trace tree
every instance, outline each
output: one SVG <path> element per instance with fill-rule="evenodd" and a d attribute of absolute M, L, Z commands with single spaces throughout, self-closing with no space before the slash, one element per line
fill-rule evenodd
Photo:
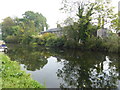
<path fill-rule="evenodd" d="M 83 44 L 86 42 L 87 38 L 89 38 L 92 34 L 94 31 L 92 30 L 98 29 L 94 27 L 91 22 L 92 20 L 92 15 L 94 14 L 93 12 L 95 5 L 95 3 L 91 3 L 77 2 L 73 2 L 76 3 L 77 10 L 74 10 L 78 12 L 76 12 L 76 16 L 74 16 L 78 19 L 75 21 L 76 20 L 72 18 L 74 17 L 71 17 L 65 20 L 65 23 L 69 26 L 67 27 L 72 28 L 66 31 L 69 32 L 65 35 L 70 36 L 72 37 L 70 38 L 73 38 L 77 43 L 81 40 Z M 67 8 L 66 6 L 68 2 L 66 2 L 64 3 L 65 7 L 64 6 L 63 10 L 68 10 L 65 8 Z M 72 22 L 68 24 L 67 23 L 67 22 Z M 68 9 L 70 8 L 69 6 Z M 70 10 L 72 10 L 71 8 Z M 71 12 L 72 14 L 72 11 Z"/>
<path fill-rule="evenodd" d="M 78 30 L 79 36 L 78 40 L 80 40 L 81 39 L 83 43 L 85 43 L 87 39 L 90 35 L 90 31 L 92 30 L 91 26 L 92 26 L 90 22 L 91 22 L 92 18 L 91 20 L 91 17 L 93 13 L 93 11 L 95 4 L 93 3 L 88 4 L 87 10 L 86 11 L 84 6 L 85 6 L 82 2 L 81 4 L 78 8 L 78 13 L 77 16 L 79 17 L 78 24 L 79 24 L 78 28 L 79 26 Z M 86 13 L 84 16 L 84 11 Z"/>
<path fill-rule="evenodd" d="M 19 26 L 20 27 L 19 31 L 19 35 L 16 37 L 19 37 L 20 41 L 21 42 L 26 44 L 30 44 L 29 43 L 32 39 L 32 35 L 35 35 L 36 34 L 35 29 L 35 25 L 33 21 L 26 19 L 20 19 Z"/>
<path fill-rule="evenodd" d="M 45 26 L 47 29 L 48 27 L 47 20 L 43 15 L 38 13 L 34 13 L 33 11 L 27 11 L 23 14 L 23 18 L 26 19 L 34 21 L 34 22 L 36 29 L 35 28 L 36 32 L 38 32 L 43 31 Z"/>
<path fill-rule="evenodd" d="M 119 30 L 119 23 L 118 19 L 119 21 L 118 16 L 119 15 L 115 14 L 113 19 L 112 19 L 110 27 L 115 30 L 117 30 L 115 31 Z"/>
<path fill-rule="evenodd" d="M 2 36 L 4 40 L 8 35 L 13 35 L 15 31 L 15 30 L 11 28 L 14 26 L 15 26 L 15 22 L 14 21 L 11 17 L 8 17 L 3 20 L 1 29 L 2 31 Z"/>
<path fill-rule="evenodd" d="M 97 19 L 98 24 L 99 28 L 104 28 L 110 25 L 112 20 L 113 20 L 115 15 L 113 10 L 114 8 L 115 7 L 111 6 L 111 0 L 95 0 L 96 6 L 95 11 L 96 15 L 95 13 L 94 16 L 95 18 L 93 19 Z"/>

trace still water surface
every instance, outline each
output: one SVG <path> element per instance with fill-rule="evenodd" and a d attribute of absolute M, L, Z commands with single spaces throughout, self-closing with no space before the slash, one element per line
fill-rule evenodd
<path fill-rule="evenodd" d="M 85 87 L 90 88 L 112 88 L 116 87 L 120 89 L 120 75 L 119 77 L 120 71 L 120 60 L 119 55 L 115 54 L 110 54 L 106 53 L 82 51 L 78 50 L 58 49 L 54 49 L 44 48 L 39 46 L 37 47 L 33 46 L 15 45 L 9 44 L 7 45 L 9 49 L 7 54 L 13 61 L 17 61 L 20 63 L 22 70 L 24 70 L 28 73 L 30 73 L 32 78 L 37 81 L 44 85 L 48 88 L 81 88 Z"/>

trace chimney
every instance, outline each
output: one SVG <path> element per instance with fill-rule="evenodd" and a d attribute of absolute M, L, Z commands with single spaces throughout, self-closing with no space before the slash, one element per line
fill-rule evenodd
<path fill-rule="evenodd" d="M 44 27 L 44 31 L 46 31 L 46 27 Z"/>

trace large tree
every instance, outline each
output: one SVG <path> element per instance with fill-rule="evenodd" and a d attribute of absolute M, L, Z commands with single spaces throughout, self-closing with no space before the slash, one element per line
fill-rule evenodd
<path fill-rule="evenodd" d="M 91 3 L 77 2 L 69 2 L 70 3 L 75 3 L 76 9 L 74 6 L 74 8 L 76 12 L 72 12 L 71 9 L 72 11 L 72 7 L 68 7 L 69 14 L 71 10 L 71 13 L 75 13 L 75 15 L 76 19 L 73 18 L 75 17 L 70 17 L 69 19 L 65 20 L 65 23 L 68 23 L 69 21 L 69 24 L 67 24 L 69 28 L 68 29 L 70 30 L 67 30 L 67 34 L 65 35 L 69 36 L 74 39 L 74 40 L 77 44 L 79 41 L 82 41 L 83 45 L 87 39 L 88 38 L 92 35 L 93 31 L 94 33 L 96 28 L 97 29 L 98 28 L 94 26 L 94 24 L 93 26 L 91 22 L 92 20 L 92 15 L 94 14 L 93 11 L 95 7 L 95 3 Z M 67 2 L 64 2 L 64 8 L 61 8 L 65 11 L 67 10 L 66 3 L 69 3 Z M 71 18 L 73 19 L 70 19 Z"/>
<path fill-rule="evenodd" d="M 37 33 L 38 32 L 45 30 L 44 29 L 44 27 L 48 28 L 47 20 L 41 13 L 39 14 L 40 13 L 35 13 L 32 11 L 26 11 L 23 15 L 24 19 L 26 19 L 34 21 Z"/>
<path fill-rule="evenodd" d="M 13 35 L 15 31 L 15 30 L 11 28 L 14 26 L 15 26 L 15 22 L 14 21 L 11 17 L 6 17 L 8 18 L 3 19 L 1 30 L 2 30 L 2 35 L 3 39 L 7 37 L 9 35 Z"/>
<path fill-rule="evenodd" d="M 81 40 L 84 44 L 86 42 L 87 38 L 88 38 L 97 31 L 98 28 L 105 28 L 105 26 L 109 26 L 110 25 L 112 20 L 114 19 L 114 15 L 115 15 L 113 11 L 113 7 L 110 6 L 111 1 L 109 0 L 104 1 L 102 0 L 95 0 L 95 2 L 91 2 L 89 1 L 85 2 L 81 0 L 74 0 L 76 1 L 68 0 L 63 0 L 63 7 L 60 9 L 64 11 L 64 13 L 68 14 L 70 18 L 72 18 L 72 23 L 70 23 L 68 22 L 71 22 L 71 21 L 67 19 L 65 22 L 65 23 L 69 23 L 69 24 L 65 24 L 68 25 L 71 27 L 71 30 L 69 28 L 68 32 L 70 32 L 66 34 L 69 34 L 71 31 L 72 30 L 77 32 L 75 34 L 73 33 L 75 35 L 68 35 L 74 38 L 76 35 L 77 37 L 77 42 Z M 77 24 L 77 25 L 74 23 L 75 21 Z M 73 28 L 73 27 L 77 27 L 78 28 Z"/>

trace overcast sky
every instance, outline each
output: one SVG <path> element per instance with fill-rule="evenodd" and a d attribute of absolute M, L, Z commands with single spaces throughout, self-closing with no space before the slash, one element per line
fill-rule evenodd
<path fill-rule="evenodd" d="M 47 19 L 47 23 L 48 23 L 50 27 L 48 28 L 55 28 L 56 26 L 57 21 L 61 20 L 63 17 L 63 16 L 59 10 L 59 9 L 61 6 L 61 0 L 1 0 L 0 3 L 0 22 L 6 17 L 10 16 L 11 17 L 16 17 L 14 16 L 21 17 L 22 14 L 26 11 L 32 11 L 42 13 Z M 114 2 L 112 2 L 114 6 L 118 7 L 118 1 L 120 1 L 120 0 L 111 0 Z M 117 9 L 116 10 L 117 12 Z"/>

